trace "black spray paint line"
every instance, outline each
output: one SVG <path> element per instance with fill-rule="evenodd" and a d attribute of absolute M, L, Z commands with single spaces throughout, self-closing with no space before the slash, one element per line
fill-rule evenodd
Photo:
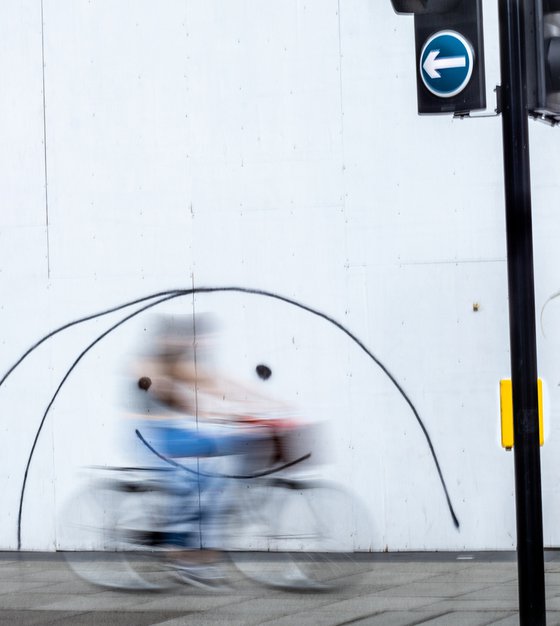
<path fill-rule="evenodd" d="M 47 334 L 29 348 L 7 371 L 0 380 L 0 388 L 13 371 L 36 349 L 46 341 L 62 331 L 84 322 L 92 320 L 140 303 L 159 297 L 167 296 L 172 293 L 182 293 L 183 289 L 158 293 L 131 301 L 125 304 L 117 306 L 111 308 L 95 314 L 89 315 L 64 325 Z"/>
<path fill-rule="evenodd" d="M 61 389 L 71 373 L 82 359 L 93 347 L 114 330 L 137 315 L 152 307 L 184 294 L 177 294 L 175 291 L 173 294 L 164 298 L 160 298 L 149 304 L 144 306 L 123 318 L 100 335 L 82 351 L 69 368 L 59 384 L 48 405 L 44 413 L 36 433 L 26 465 L 21 490 L 19 503 L 17 525 L 17 549 L 21 550 L 21 528 L 23 509 L 23 504 L 25 492 L 29 470 L 37 443 L 47 417 L 52 406 Z"/>
<path fill-rule="evenodd" d="M 416 408 L 402 387 L 384 364 L 350 331 L 337 320 L 318 310 L 285 296 L 262 290 L 234 287 L 223 287 L 221 288 L 194 288 L 192 292 L 199 293 L 226 292 L 230 291 L 264 296 L 290 304 L 308 312 L 332 324 L 344 333 L 362 349 L 386 375 L 406 402 L 413 413 L 423 433 L 427 443 L 439 477 L 453 522 L 456 528 L 459 528 L 460 524 L 454 510 L 438 459 L 432 442 L 428 432 Z"/>
<path fill-rule="evenodd" d="M 199 476 L 210 478 L 221 478 L 241 480 L 249 480 L 268 476 L 289 468 L 311 458 L 312 454 L 308 453 L 294 460 L 275 467 L 248 475 L 242 475 L 211 473 L 203 472 L 191 469 L 165 456 L 148 443 L 138 429 L 135 429 L 135 434 L 145 447 L 157 457 L 167 464 L 183 471 L 191 475 Z"/>
<path fill-rule="evenodd" d="M 560 291 L 554 293 L 547 299 L 542 307 L 540 315 L 540 321 L 541 331 L 544 337 L 546 337 L 546 334 L 544 328 L 544 320 L 543 322 L 544 313 L 545 309 L 550 302 L 560 296 Z"/>
<path fill-rule="evenodd" d="M 161 296 L 165 296 L 143 307 L 128 315 L 99 336 L 78 356 L 61 381 L 43 416 L 33 443 L 26 467 L 20 498 L 18 518 L 18 550 L 21 549 L 21 522 L 26 483 L 30 465 L 39 436 L 47 416 L 59 392 L 73 370 L 85 355 L 91 349 L 105 337 L 127 321 L 146 310 L 166 301 L 179 297 L 204 293 L 241 293 L 266 297 L 287 303 L 310 313 L 334 325 L 356 343 L 376 364 L 387 376 L 404 399 L 413 413 L 421 429 L 430 450 L 454 525 L 459 528 L 459 522 L 453 508 L 449 494 L 433 444 L 425 426 L 416 408 L 404 390 L 387 368 L 356 336 L 339 322 L 326 314 L 309 306 L 287 297 L 263 290 L 240 287 L 199 287 L 190 289 L 164 292 L 145 297 L 109 310 L 83 318 L 81 321 L 91 320 L 111 312 L 125 308 L 135 303 L 144 302 Z M 58 332 L 81 322 L 77 320 L 62 327 L 44 337 L 31 347 L 5 375 L 0 382 L 0 386 L 23 359 L 44 341 Z"/>

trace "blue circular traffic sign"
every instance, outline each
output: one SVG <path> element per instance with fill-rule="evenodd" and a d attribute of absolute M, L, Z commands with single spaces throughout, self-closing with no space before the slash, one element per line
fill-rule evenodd
<path fill-rule="evenodd" d="M 440 98 L 449 98 L 459 94 L 468 84 L 472 76 L 474 60 L 474 51 L 472 46 L 464 36 L 457 32 L 449 30 L 437 32 L 430 37 L 423 46 L 420 57 L 420 75 L 424 84 L 429 91 Z"/>

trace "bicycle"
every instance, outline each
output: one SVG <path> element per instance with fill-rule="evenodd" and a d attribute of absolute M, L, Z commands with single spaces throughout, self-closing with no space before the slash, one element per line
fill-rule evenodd
<path fill-rule="evenodd" d="M 257 469 L 263 459 L 248 454 L 244 460 L 245 474 L 221 475 L 226 481 L 230 497 L 221 522 L 220 553 L 245 577 L 262 585 L 289 590 L 327 591 L 340 585 L 345 577 L 347 563 L 353 563 L 353 554 L 359 542 L 362 549 L 371 549 L 371 526 L 369 516 L 360 502 L 353 494 L 330 482 L 294 475 L 294 468 L 303 466 L 310 453 L 274 466 Z M 97 480 L 92 488 L 79 491 L 68 504 L 64 518 L 66 547 L 79 546 L 87 552 L 65 551 L 66 560 L 74 572 L 87 582 L 107 588 L 131 590 L 156 590 L 168 587 L 180 569 L 172 558 L 176 551 L 167 546 L 160 530 L 165 522 L 162 502 L 168 495 L 168 473 L 184 466 L 166 458 L 170 467 L 119 467 L 95 468 L 106 476 Z M 205 533 L 204 515 L 192 519 L 199 525 L 203 548 Z M 265 552 L 266 559 L 254 557 Z"/>

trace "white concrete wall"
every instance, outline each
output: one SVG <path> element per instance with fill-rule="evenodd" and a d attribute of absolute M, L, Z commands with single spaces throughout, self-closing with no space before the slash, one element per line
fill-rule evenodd
<path fill-rule="evenodd" d="M 507 297 L 500 118 L 469 120 L 417 116 L 412 19 L 396 15 L 386 0 L 5 0 L 0 5 L 0 184 L 1 373 L 6 372 L 39 338 L 68 322 L 162 290 L 233 286 L 261 290 L 295 300 L 337 321 L 360 340 L 392 374 L 416 409 L 430 437 L 461 526 L 454 528 L 427 441 L 409 404 L 381 368 L 341 330 L 317 315 L 274 298 L 242 293 L 202 293 L 158 307 L 165 311 L 213 310 L 225 324 L 220 357 L 227 372 L 296 406 L 301 414 L 330 422 L 332 467 L 326 471 L 362 496 L 374 521 L 373 549 L 508 549 L 515 546 L 512 455 L 499 448 L 498 382 L 509 374 Z M 142 315 L 119 328 L 86 354 L 68 377 L 40 428 L 49 402 L 72 363 L 94 339 L 125 316 L 128 309 L 69 328 L 44 343 L 16 368 L 0 389 L 0 494 L 0 548 L 15 549 L 22 484 L 35 437 L 39 434 L 29 466 L 21 516 L 21 546 L 26 549 L 54 549 L 58 544 L 57 515 L 78 479 L 80 465 L 118 463 L 114 432 L 119 419 L 119 373 L 143 329 Z M 555 129 L 531 123 L 537 312 L 560 288 L 557 197 L 560 163 L 560 136 Z M 542 454 L 546 545 L 560 545 L 560 479 L 558 413 L 560 370 L 560 298 L 547 304 L 539 331 L 540 372 L 547 388 L 547 441 Z M 484 2 L 489 112 L 498 75 L 496 9 L 492 1 Z M 274 376 L 264 384 L 254 376 L 259 362 L 270 364 Z"/>

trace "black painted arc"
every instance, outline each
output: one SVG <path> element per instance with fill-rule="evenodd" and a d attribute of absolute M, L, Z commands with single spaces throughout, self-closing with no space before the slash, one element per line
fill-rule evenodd
<path fill-rule="evenodd" d="M 145 447 L 157 457 L 169 465 L 181 470 L 188 474 L 198 476 L 213 478 L 221 478 L 243 480 L 248 480 L 268 476 L 289 468 L 294 466 L 310 458 L 312 454 L 308 453 L 292 461 L 262 471 L 247 475 L 231 474 L 224 474 L 203 472 L 191 469 L 167 457 L 150 445 L 143 436 L 138 429 L 135 429 L 135 434 Z"/>
<path fill-rule="evenodd" d="M 332 324 L 344 333 L 366 353 L 386 375 L 401 395 L 411 410 L 421 429 L 431 453 L 453 522 L 457 529 L 460 525 L 455 513 L 437 456 L 429 434 L 416 408 L 402 387 L 388 369 L 355 335 L 339 322 L 325 313 L 288 297 L 264 290 L 241 287 L 231 286 L 229 287 L 202 287 L 166 291 L 146 296 L 63 325 L 42 338 L 30 347 L 4 375 L 0 381 L 0 387 L 22 361 L 45 341 L 58 333 L 79 323 L 87 321 L 127 308 L 136 304 L 156 299 L 123 318 L 100 335 L 84 349 L 66 372 L 49 403 L 38 428 L 27 462 L 20 497 L 18 516 L 18 550 L 21 549 L 21 525 L 24 497 L 28 474 L 33 455 L 46 418 L 57 396 L 71 373 L 81 360 L 93 347 L 114 330 L 137 315 L 159 304 L 179 297 L 204 293 L 241 293 L 266 297 L 278 300 L 294 306 L 310 313 Z"/>
<path fill-rule="evenodd" d="M 74 361 L 61 380 L 44 413 L 36 433 L 25 468 L 19 502 L 17 524 L 17 540 L 18 550 L 21 550 L 21 527 L 23 508 L 23 503 L 29 470 L 36 446 L 41 432 L 49 412 L 55 400 L 69 376 L 81 360 L 93 347 L 114 330 L 137 315 L 152 307 L 178 296 L 174 294 L 163 298 L 159 299 L 126 316 L 100 335 L 84 349 Z"/>
<path fill-rule="evenodd" d="M 124 304 L 113 307 L 98 313 L 86 316 L 72 322 L 63 325 L 43 337 L 34 344 L 28 349 L 24 353 L 5 373 L 0 380 L 0 388 L 6 380 L 11 374 L 22 362 L 28 356 L 36 349 L 46 341 L 62 331 L 84 322 L 92 320 L 140 303 L 162 296 L 166 296 L 173 292 L 166 291 L 137 299 Z"/>

